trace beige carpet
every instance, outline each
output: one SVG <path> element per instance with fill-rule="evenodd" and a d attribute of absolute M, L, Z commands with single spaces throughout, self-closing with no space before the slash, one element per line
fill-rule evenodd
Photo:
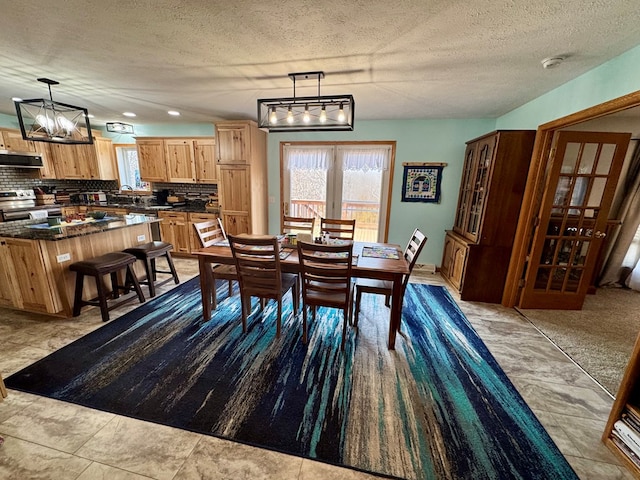
<path fill-rule="evenodd" d="M 587 296 L 583 309 L 579 311 L 519 309 L 519 311 L 613 395 L 616 395 L 640 329 L 640 292 L 627 289 L 613 288 L 599 288 L 596 294 Z"/>

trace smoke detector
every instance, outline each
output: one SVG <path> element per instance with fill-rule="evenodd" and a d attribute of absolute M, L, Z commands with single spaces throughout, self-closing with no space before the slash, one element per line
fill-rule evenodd
<path fill-rule="evenodd" d="M 555 57 L 550 57 L 545 59 L 541 61 L 543 68 L 546 69 L 554 68 L 561 64 L 565 59 L 564 57 L 560 56 L 553 56 Z"/>

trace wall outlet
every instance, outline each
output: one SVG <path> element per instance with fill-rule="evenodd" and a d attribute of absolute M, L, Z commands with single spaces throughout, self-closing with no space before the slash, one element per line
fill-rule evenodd
<path fill-rule="evenodd" d="M 269 196 L 268 199 L 268 203 L 270 204 L 274 204 L 275 202 L 275 197 L 273 196 Z"/>
<path fill-rule="evenodd" d="M 146 238 L 146 236 L 144 235 L 138 235 L 137 237 L 137 241 L 140 242 L 144 242 Z"/>
<path fill-rule="evenodd" d="M 57 255 L 56 258 L 58 263 L 62 263 L 68 261 L 70 261 L 71 257 L 69 253 L 65 253 L 63 254 Z"/>

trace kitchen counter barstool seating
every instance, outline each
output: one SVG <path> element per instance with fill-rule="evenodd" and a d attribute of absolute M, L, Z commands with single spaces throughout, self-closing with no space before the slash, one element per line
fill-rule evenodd
<path fill-rule="evenodd" d="M 240 288 L 243 332 L 247 331 L 247 319 L 251 309 L 251 297 L 255 296 L 261 298 L 261 306 L 263 310 L 267 299 L 277 300 L 277 317 L 276 338 L 281 337 L 282 298 L 290 289 L 292 291 L 294 315 L 297 315 L 300 294 L 297 274 L 282 272 L 280 262 L 280 247 L 276 236 L 237 236 L 229 235 L 228 239 L 236 266 Z"/>
<path fill-rule="evenodd" d="M 352 305 L 352 274 L 353 242 L 342 244 L 318 244 L 298 241 L 298 256 L 302 283 L 303 315 L 303 341 L 307 343 L 307 306 L 312 308 L 312 320 L 315 320 L 317 306 L 336 308 L 343 310 L 343 325 L 341 349 L 344 349 L 346 337 L 347 322 L 351 323 Z"/>
<path fill-rule="evenodd" d="M 313 231 L 315 223 L 315 217 L 303 217 L 283 216 L 283 234 L 292 233 L 301 233 L 308 234 L 313 236 Z"/>
<path fill-rule="evenodd" d="M 385 305 L 390 308 L 390 299 L 392 294 L 393 288 L 392 282 L 380 280 L 363 278 L 359 278 L 356 282 L 355 320 L 354 323 L 357 327 L 362 293 L 368 293 L 381 295 L 385 295 Z M 402 298 L 403 298 L 411 273 L 421 251 L 426 243 L 427 237 L 416 227 L 404 251 L 404 256 L 409 264 L 409 273 L 404 276 L 402 287 Z M 400 324 L 397 329 L 400 331 Z"/>
<path fill-rule="evenodd" d="M 79 315 L 82 307 L 86 305 L 100 306 L 102 320 L 105 322 L 109 320 L 109 311 L 136 298 L 131 295 L 115 301 L 120 298 L 120 289 L 128 293 L 131 287 L 127 286 L 132 284 L 140 303 L 145 303 L 145 298 L 132 267 L 137 260 L 135 256 L 122 252 L 112 252 L 93 258 L 76 262 L 70 265 L 69 269 L 76 272 L 76 279 L 73 312 L 74 317 Z M 84 276 L 91 276 L 95 279 L 98 296 L 91 300 L 83 300 Z M 125 282 L 123 286 L 119 285 L 118 274 L 122 269 L 126 269 Z M 111 292 L 108 291 L 103 278 L 107 273 L 111 278 Z"/>
<path fill-rule="evenodd" d="M 356 219 L 337 219 L 321 218 L 321 227 L 320 229 L 321 233 L 328 233 L 330 238 L 347 239 L 352 240 L 354 239 Z"/>
<path fill-rule="evenodd" d="M 146 276 L 143 280 L 139 280 L 139 283 L 148 285 L 150 297 L 152 298 L 156 296 L 156 287 L 163 285 L 172 280 L 179 285 L 179 279 L 170 253 L 174 246 L 170 243 L 159 241 L 153 241 L 138 246 L 125 249 L 124 252 L 134 255 L 137 259 L 142 261 L 144 265 Z M 160 257 L 164 257 L 167 263 L 169 270 L 158 270 L 156 260 Z M 158 282 L 157 277 L 158 273 L 171 275 L 171 276 Z"/>
<path fill-rule="evenodd" d="M 203 248 L 211 246 L 226 240 L 226 236 L 219 218 L 219 219 L 200 222 L 193 224 L 201 244 Z M 216 310 L 217 306 L 216 279 L 226 280 L 228 283 L 228 296 L 231 297 L 232 293 L 232 282 L 238 280 L 238 277 L 235 265 L 212 264 L 210 269 L 212 290 L 211 292 L 212 308 Z"/>

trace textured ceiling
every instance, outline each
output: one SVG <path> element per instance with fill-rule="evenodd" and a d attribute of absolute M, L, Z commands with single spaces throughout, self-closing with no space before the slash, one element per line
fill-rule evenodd
<path fill-rule="evenodd" d="M 357 120 L 386 119 L 497 117 L 640 44 L 640 2 L 636 0 L 516 0 L 506 1 L 484 0 L 359 1 L 315 0 L 206 1 L 132 0 L 128 2 L 92 2 L 73 0 L 54 2 L 24 0 L 3 4 L 0 19 L 0 113 L 16 115 L 11 97 L 39 98 L 48 96 L 47 86 L 35 80 L 44 76 L 61 82 L 53 88 L 53 100 L 87 107 L 97 123 L 126 120 L 121 113 L 130 110 L 138 115 L 132 123 L 176 122 L 165 113 L 169 108 L 181 111 L 180 122 L 207 122 L 220 119 L 255 118 L 257 98 L 288 97 L 293 94 L 289 72 L 325 71 L 321 94 L 354 94 Z M 313 95 L 318 91 L 316 82 L 297 82 L 297 96 Z M 567 60 L 557 68 L 544 70 L 540 60 L 560 54 Z"/>

